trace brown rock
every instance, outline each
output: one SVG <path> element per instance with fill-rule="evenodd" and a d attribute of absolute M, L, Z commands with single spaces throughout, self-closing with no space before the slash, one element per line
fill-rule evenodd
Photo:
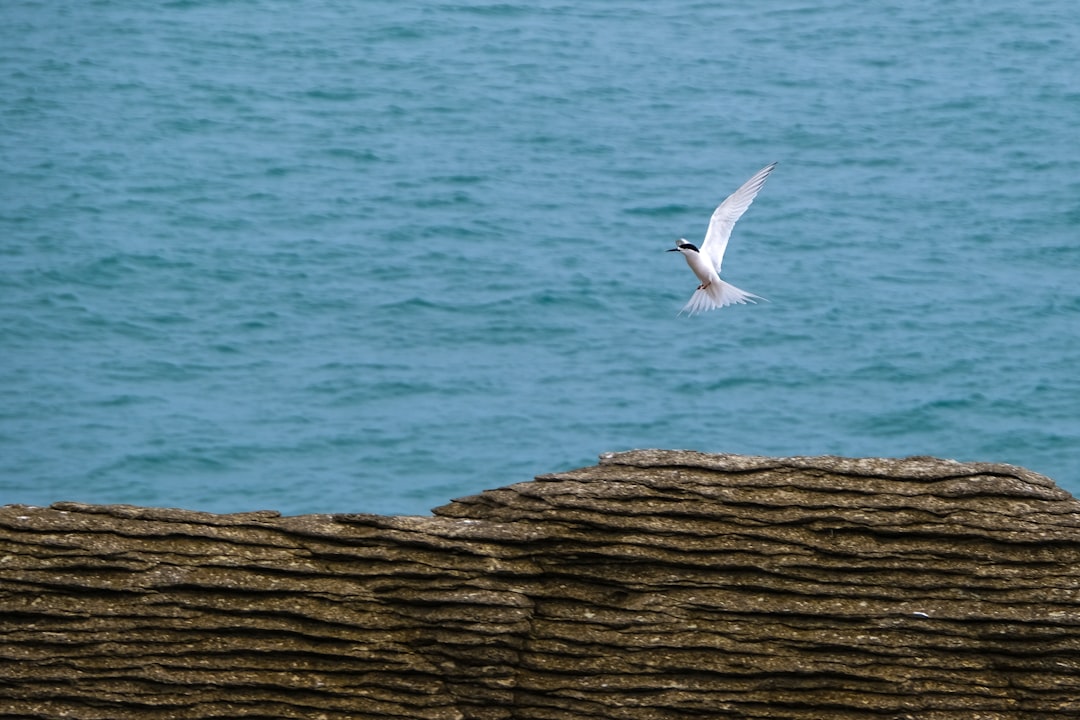
<path fill-rule="evenodd" d="M 598 465 L 453 501 L 427 517 L 352 515 L 282 517 L 272 512 L 218 515 L 178 510 L 57 503 L 49 508 L 10 506 L 0 509 L 0 718 L 551 718 L 916 718 L 923 720 L 1080 717 L 1080 504 L 1048 479 L 1017 467 L 931 459 L 767 458 L 652 450 L 604 455 Z"/>

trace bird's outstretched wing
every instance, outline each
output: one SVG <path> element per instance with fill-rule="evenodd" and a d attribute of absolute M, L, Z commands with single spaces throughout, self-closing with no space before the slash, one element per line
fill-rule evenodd
<path fill-rule="evenodd" d="M 766 179 L 778 163 L 774 162 L 759 171 L 719 205 L 712 215 L 705 238 L 700 249 L 712 262 L 719 274 L 730 235 L 735 224 L 748 208 L 764 184 Z"/>

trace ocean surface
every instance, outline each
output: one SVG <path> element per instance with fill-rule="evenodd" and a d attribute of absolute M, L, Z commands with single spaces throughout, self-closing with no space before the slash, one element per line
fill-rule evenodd
<path fill-rule="evenodd" d="M 6 0 L 0 17 L 0 503 L 129 503 L 216 511 L 424 513 L 452 498 L 595 462 L 601 452 L 650 447 L 771 455 L 934 456 L 1025 465 L 1080 494 L 1080 9 L 1075 0 L 719 3 L 679 0 L 445 2 Z M 700 243 L 714 206 L 772 160 L 781 163 L 732 235 L 723 278 L 770 301 L 677 318 L 697 283 L 681 256 L 665 252 L 679 236 Z"/>

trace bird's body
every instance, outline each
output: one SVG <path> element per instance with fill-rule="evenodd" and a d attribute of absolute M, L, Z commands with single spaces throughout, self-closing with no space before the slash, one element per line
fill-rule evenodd
<path fill-rule="evenodd" d="M 737 303 L 753 302 L 761 297 L 741 290 L 721 280 L 719 276 L 723 258 L 733 226 L 750 205 L 776 164 L 775 161 L 758 172 L 718 206 L 712 215 L 706 235 L 700 249 L 684 239 L 678 240 L 670 252 L 680 252 L 701 284 L 681 311 L 691 315 Z"/>

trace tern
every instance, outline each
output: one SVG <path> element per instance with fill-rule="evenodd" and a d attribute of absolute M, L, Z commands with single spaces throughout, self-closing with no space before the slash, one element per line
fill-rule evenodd
<path fill-rule="evenodd" d="M 719 276 L 723 259 L 733 227 L 737 221 L 749 207 L 777 163 L 773 162 L 760 170 L 719 205 L 713 213 L 704 239 L 700 248 L 682 238 L 676 241 L 676 247 L 667 251 L 681 253 L 692 270 L 701 283 L 679 314 L 686 313 L 690 315 L 739 303 L 753 302 L 766 299 L 741 290 L 721 280 Z"/>

